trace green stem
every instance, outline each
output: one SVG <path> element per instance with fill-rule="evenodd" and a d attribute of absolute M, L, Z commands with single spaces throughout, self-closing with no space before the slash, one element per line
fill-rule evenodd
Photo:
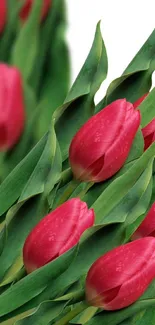
<path fill-rule="evenodd" d="M 78 197 L 81 199 L 83 199 L 83 198 L 88 191 L 94 184 L 94 182 L 89 182 L 85 188 L 86 189 L 84 189 L 79 193 Z"/>
<path fill-rule="evenodd" d="M 83 289 L 79 290 L 78 290 L 67 294 L 55 299 L 55 301 L 66 301 L 71 300 L 71 302 L 72 304 L 80 301 L 84 299 L 85 295 L 85 290 Z"/>
<path fill-rule="evenodd" d="M 60 198 L 57 203 L 57 206 L 59 206 L 65 202 L 67 200 L 68 200 L 71 195 L 78 185 L 80 184 L 79 181 L 78 181 L 74 179 L 72 179 L 68 185 Z"/>
<path fill-rule="evenodd" d="M 84 301 L 79 304 L 72 310 L 66 315 L 54 324 L 57 325 L 67 325 L 69 322 L 71 320 L 87 308 L 88 308 L 88 306 L 86 302 Z"/>

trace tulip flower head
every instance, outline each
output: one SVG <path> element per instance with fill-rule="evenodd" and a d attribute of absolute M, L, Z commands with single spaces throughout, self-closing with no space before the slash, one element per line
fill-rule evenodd
<path fill-rule="evenodd" d="M 145 218 L 138 228 L 137 229 L 132 236 L 132 240 L 133 240 L 144 237 L 150 236 L 155 237 L 155 202 L 154 202 L 147 214 Z"/>
<path fill-rule="evenodd" d="M 25 2 L 21 10 L 20 15 L 21 18 L 24 22 L 27 19 L 31 11 L 34 1 L 35 0 L 25 0 Z M 42 0 L 43 2 L 41 17 L 41 20 L 44 20 L 48 13 L 49 9 L 51 5 L 51 1 L 53 0 Z"/>
<path fill-rule="evenodd" d="M 4 28 L 6 23 L 7 11 L 7 1 L 5 0 L 0 0 L 0 33 L 2 32 Z"/>
<path fill-rule="evenodd" d="M 102 308 L 106 310 L 117 310 L 128 306 L 135 302 L 143 294 L 155 276 L 155 237 L 146 237 L 118 247 L 110 251 L 101 257 L 91 266 L 86 279 L 86 294 L 87 300 L 91 305 Z"/>
<path fill-rule="evenodd" d="M 0 64 L 0 151 L 10 150 L 17 142 L 23 131 L 24 127 L 25 114 L 24 111 L 24 102 L 21 76 L 19 70 L 15 67 L 10 67 L 5 64 Z"/>
<path fill-rule="evenodd" d="M 140 124 L 140 112 L 134 109 L 133 105 L 124 99 L 119 99 L 112 103 L 88 120 L 75 135 L 71 143 L 69 151 L 69 157 L 72 170 L 75 177 L 76 178 L 83 181 L 88 181 L 101 182 L 111 177 L 122 167 L 126 160 L 132 145 L 135 136 Z"/>
<path fill-rule="evenodd" d="M 77 244 L 83 232 L 94 224 L 94 213 L 93 209 L 88 210 L 87 204 L 79 199 L 77 197 L 66 202 L 53 211 L 42 219 L 31 232 L 28 236 L 25 242 L 23 250 L 23 258 L 25 267 L 28 273 L 29 273 L 53 260 Z"/>

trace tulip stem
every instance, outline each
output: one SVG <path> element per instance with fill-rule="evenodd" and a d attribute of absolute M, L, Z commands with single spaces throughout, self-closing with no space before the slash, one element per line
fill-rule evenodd
<path fill-rule="evenodd" d="M 78 196 L 81 200 L 87 192 L 94 184 L 94 182 L 91 182 L 87 183 L 87 185 L 79 194 Z"/>
<path fill-rule="evenodd" d="M 88 308 L 88 304 L 84 301 L 79 304 L 73 309 L 58 321 L 54 324 L 57 325 L 67 325 L 69 322 L 71 320 L 83 311 Z"/>
<path fill-rule="evenodd" d="M 65 201 L 69 199 L 72 194 L 81 183 L 80 181 L 73 179 L 69 182 L 69 183 L 62 195 L 58 201 L 56 206 L 58 207 L 59 206 L 65 202 Z M 79 194 L 78 191 L 75 195 L 75 197 L 80 197 L 78 198 L 82 199 L 89 189 L 93 186 L 94 182 L 90 182 L 88 183 L 83 183 L 84 187 L 83 189 L 79 188 Z"/>
<path fill-rule="evenodd" d="M 77 291 L 66 294 L 65 295 L 55 299 L 55 301 L 66 301 L 70 300 L 72 303 L 73 304 L 77 302 L 79 302 L 84 299 L 85 295 L 85 290 L 83 289 L 79 290 L 77 290 Z"/>
<path fill-rule="evenodd" d="M 63 191 L 63 195 L 60 198 L 57 203 L 57 207 L 64 203 L 67 199 L 68 200 L 71 195 L 76 188 L 80 183 L 80 182 L 74 179 L 72 179 L 67 186 L 64 192 Z"/>

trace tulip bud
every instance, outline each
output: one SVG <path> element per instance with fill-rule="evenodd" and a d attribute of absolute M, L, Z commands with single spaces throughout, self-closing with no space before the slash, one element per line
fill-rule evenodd
<path fill-rule="evenodd" d="M 29 273 L 53 260 L 77 244 L 83 232 L 94 224 L 94 218 L 95 218 L 93 209 L 88 210 L 87 204 L 83 202 L 78 198 L 74 198 L 66 202 L 53 211 L 42 219 L 35 227 L 28 236 L 25 242 L 23 250 L 23 258 L 25 267 L 28 273 Z"/>
<path fill-rule="evenodd" d="M 76 178 L 83 181 L 89 181 L 100 182 L 107 179 L 115 174 L 122 166 L 127 158 L 135 136 L 140 124 L 140 112 L 134 109 L 133 105 L 124 99 L 120 99 L 115 101 L 102 110 L 97 114 L 90 118 L 80 129 L 76 134 L 73 139 L 70 146 L 69 155 L 70 162 L 73 173 Z"/>
<path fill-rule="evenodd" d="M 21 76 L 19 70 L 15 67 L 10 67 L 5 64 L 0 64 L 0 151 L 7 150 L 13 147 L 17 142 L 23 130 L 24 126 L 24 103 Z"/>
<path fill-rule="evenodd" d="M 6 22 L 7 11 L 6 0 L 0 0 L 0 34 L 3 30 Z"/>
<path fill-rule="evenodd" d="M 155 140 L 155 117 L 151 122 L 142 129 L 142 131 L 144 139 L 144 145 L 145 143 L 144 150 L 146 150 Z"/>
<path fill-rule="evenodd" d="M 136 101 L 133 103 L 133 105 L 135 109 L 139 106 L 140 106 L 141 102 L 142 103 L 149 93 L 147 93 L 145 94 Z"/>
<path fill-rule="evenodd" d="M 24 22 L 28 17 L 29 15 L 33 5 L 34 0 L 25 0 L 24 6 L 22 8 L 20 12 L 20 17 Z M 49 9 L 51 5 L 51 1 L 53 0 L 42 0 L 43 2 L 42 10 L 41 15 L 41 20 L 44 20 L 48 13 Z"/>
<path fill-rule="evenodd" d="M 110 251 L 101 257 L 91 266 L 86 279 L 86 296 L 89 303 L 94 306 L 103 308 L 106 310 L 117 310 L 128 306 L 135 302 L 145 291 L 155 276 L 155 237 L 146 237 L 118 247 Z"/>
<path fill-rule="evenodd" d="M 150 209 L 145 218 L 138 228 L 137 229 L 132 236 L 132 240 L 133 240 L 144 237 L 149 236 L 155 237 L 155 202 L 154 202 Z"/>

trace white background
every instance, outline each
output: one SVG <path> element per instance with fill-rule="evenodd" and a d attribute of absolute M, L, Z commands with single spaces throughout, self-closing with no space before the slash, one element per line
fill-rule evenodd
<path fill-rule="evenodd" d="M 108 77 L 101 87 L 97 95 L 97 102 L 103 97 L 107 87 L 111 81 L 120 75 L 143 44 L 151 33 L 155 27 L 155 0 L 78 0 L 66 0 L 68 11 L 68 18 L 69 24 L 67 37 L 68 39 L 70 48 L 72 65 L 72 81 L 75 79 L 88 53 L 92 43 L 94 35 L 96 24 L 101 18 L 101 26 L 103 38 L 106 46 L 108 57 L 109 66 Z"/>

